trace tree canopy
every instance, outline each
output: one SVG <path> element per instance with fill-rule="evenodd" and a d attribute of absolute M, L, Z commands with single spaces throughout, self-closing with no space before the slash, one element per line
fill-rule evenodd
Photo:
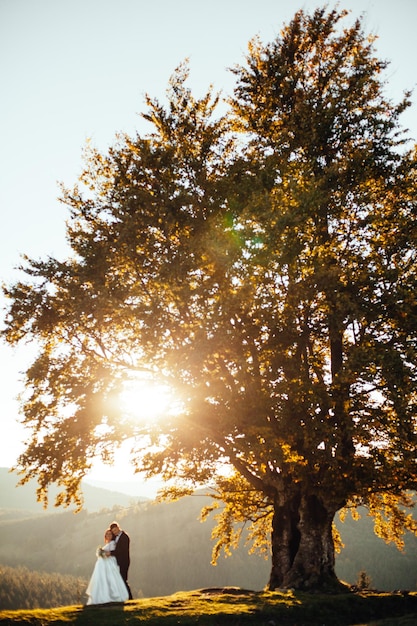
<path fill-rule="evenodd" d="M 343 28 L 346 11 L 318 9 L 310 15 L 300 10 L 272 43 L 250 42 L 245 65 L 233 68 L 237 83 L 225 114 L 218 113 L 219 95 L 212 91 L 196 99 L 187 86 L 188 66 L 182 63 L 170 79 L 166 105 L 148 96 L 145 117 L 153 126 L 147 136 L 121 136 L 105 155 L 90 147 L 79 184 L 63 191 L 62 199 L 70 211 L 67 234 L 72 253 L 68 259 L 24 260 L 25 278 L 3 289 L 10 300 L 4 334 L 11 344 L 34 339 L 40 349 L 27 373 L 22 405 L 25 421 L 33 436 L 19 460 L 24 480 L 37 476 L 40 498 L 47 498 L 47 486 L 53 481 L 64 487 L 58 504 L 79 498 L 80 482 L 97 454 L 111 462 L 114 446 L 132 439 L 132 462 L 139 471 L 175 480 L 174 496 L 203 484 L 216 485 L 218 498 L 226 503 L 219 518 L 217 550 L 231 546 L 238 538 L 235 522 L 251 522 L 255 546 L 272 536 L 271 587 L 311 588 L 335 583 L 332 523 L 336 512 L 348 506 L 367 505 L 375 516 L 379 534 L 400 542 L 403 529 L 416 527 L 404 509 L 417 482 L 416 375 L 416 150 L 410 147 L 400 123 L 401 114 L 410 104 L 408 92 L 398 105 L 385 98 L 383 72 L 388 64 L 376 58 L 372 38 L 364 36 L 360 20 Z M 139 422 L 122 413 L 118 399 L 125 384 L 159 381 L 175 391 L 176 401 L 162 418 Z"/>

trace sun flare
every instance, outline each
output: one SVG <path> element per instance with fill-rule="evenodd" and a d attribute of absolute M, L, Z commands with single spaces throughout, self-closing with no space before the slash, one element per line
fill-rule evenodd
<path fill-rule="evenodd" d="M 173 392 L 168 386 L 151 381 L 139 381 L 129 384 L 121 394 L 121 402 L 124 410 L 132 417 L 138 420 L 145 419 L 151 419 L 164 416 L 171 412 L 174 401 Z"/>

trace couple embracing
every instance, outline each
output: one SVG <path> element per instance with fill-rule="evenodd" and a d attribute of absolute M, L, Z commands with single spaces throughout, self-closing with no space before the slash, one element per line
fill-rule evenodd
<path fill-rule="evenodd" d="M 130 562 L 130 541 L 129 537 L 119 526 L 117 522 L 112 522 L 111 526 L 104 532 L 105 546 L 97 548 L 97 559 L 94 570 L 86 591 L 88 598 L 87 605 L 102 604 L 113 602 L 123 602 L 132 598 L 131 591 L 127 581 Z"/>

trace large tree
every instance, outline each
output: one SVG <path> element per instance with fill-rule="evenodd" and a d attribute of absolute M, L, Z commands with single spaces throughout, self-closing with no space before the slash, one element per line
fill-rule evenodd
<path fill-rule="evenodd" d="M 91 148 L 79 186 L 62 192 L 70 211 L 68 241 L 74 254 L 65 261 L 25 259 L 25 278 L 4 290 L 10 300 L 4 334 L 9 343 L 33 340 L 40 350 L 27 372 L 22 412 L 33 437 L 18 462 L 24 481 L 36 476 L 43 499 L 52 481 L 64 487 L 58 502 L 66 504 L 79 497 L 80 482 L 97 455 L 110 462 L 116 445 L 132 440 L 132 461 L 137 470 L 175 482 L 170 494 L 210 483 L 225 504 L 219 518 L 217 551 L 237 541 L 237 522 L 250 522 L 253 542 L 258 546 L 271 532 L 272 568 L 269 586 L 309 589 L 336 585 L 333 522 L 336 513 L 348 506 L 367 505 L 375 516 L 377 533 L 400 542 L 402 530 L 415 527 L 404 509 L 417 485 L 416 370 L 416 153 L 408 148 L 399 120 L 410 99 L 395 105 L 384 96 L 383 71 L 387 64 L 376 58 L 372 40 L 364 36 L 360 21 L 342 29 L 345 12 L 320 10 L 309 15 L 300 10 L 271 45 L 251 41 L 245 66 L 234 68 L 236 87 L 225 115 L 217 114 L 218 97 L 211 91 L 196 100 L 187 85 L 188 68 L 181 65 L 171 79 L 166 107 L 148 97 L 145 117 L 154 127 L 147 136 L 123 137 L 104 155 Z M 160 381 L 175 390 L 176 404 L 160 419 L 137 421 L 122 413 L 117 398 L 126 384 L 139 384 Z"/>

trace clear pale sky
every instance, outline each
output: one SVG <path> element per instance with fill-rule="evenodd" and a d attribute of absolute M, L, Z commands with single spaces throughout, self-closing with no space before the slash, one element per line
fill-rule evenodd
<path fill-rule="evenodd" d="M 8 283 L 17 277 L 15 270 L 23 253 L 33 257 L 65 256 L 65 208 L 57 199 L 59 192 L 57 182 L 75 183 L 82 167 L 82 151 L 87 139 L 103 151 L 113 142 L 116 131 L 146 133 L 149 129 L 138 114 L 145 110 L 144 93 L 163 100 L 169 77 L 180 62 L 189 57 L 191 72 L 190 86 L 198 96 L 211 84 L 226 95 L 233 93 L 233 77 L 227 68 L 243 63 L 248 41 L 257 34 L 265 43 L 273 40 L 298 9 L 309 11 L 324 4 L 315 0 L 217 0 L 206 2 L 195 0 L 0 0 L 0 202 L 1 220 L 0 243 L 0 281 Z M 400 100 L 404 91 L 417 87 L 417 0 L 344 0 L 337 7 L 352 10 L 350 20 L 363 14 L 365 32 L 377 35 L 377 56 L 392 61 L 387 74 L 387 95 L 395 101 Z M 18 423 L 18 405 L 16 397 L 20 389 L 21 374 L 30 353 L 30 348 L 12 349 L 0 343 L 0 396 L 2 435 L 0 439 L 0 466 L 11 466 L 22 449 L 23 429 Z M 412 107 L 402 119 L 413 137 L 417 137 L 417 90 Z"/>

